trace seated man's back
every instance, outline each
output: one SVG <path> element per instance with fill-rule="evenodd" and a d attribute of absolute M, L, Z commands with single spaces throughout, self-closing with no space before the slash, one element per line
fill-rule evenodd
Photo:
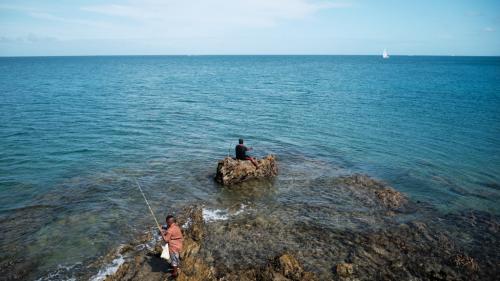
<path fill-rule="evenodd" d="M 238 144 L 235 148 L 236 155 L 236 159 L 241 160 L 246 160 L 247 158 L 246 151 L 248 150 L 247 147 L 242 144 Z"/>

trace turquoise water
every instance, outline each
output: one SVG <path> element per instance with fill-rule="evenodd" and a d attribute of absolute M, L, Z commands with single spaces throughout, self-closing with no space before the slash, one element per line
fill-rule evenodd
<path fill-rule="evenodd" d="M 157 212 L 198 201 L 222 204 L 250 198 L 224 194 L 212 180 L 217 161 L 227 155 L 239 137 L 245 138 L 257 156 L 273 153 L 278 155 L 283 171 L 277 186 L 283 193 L 284 179 L 331 177 L 342 173 L 361 172 L 384 180 L 416 201 L 427 202 L 446 213 L 469 208 L 499 214 L 500 208 L 500 57 L 392 57 L 388 61 L 375 56 L 118 56 L 114 57 L 70 57 L 0 58 L 0 187 L 1 259 L 8 259 L 26 253 L 36 278 L 62 264 L 78 265 L 96 257 L 118 243 L 130 239 L 150 222 L 133 182 L 134 176 L 143 182 Z M 12 246 L 24 242 L 30 246 Z"/>

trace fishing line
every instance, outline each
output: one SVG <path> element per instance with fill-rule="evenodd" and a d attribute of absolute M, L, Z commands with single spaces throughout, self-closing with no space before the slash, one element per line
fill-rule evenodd
<path fill-rule="evenodd" d="M 153 217 L 160 232 L 161 234 L 162 232 L 162 230 L 152 209 L 137 179 L 134 178 L 135 181 L 151 213 Z M 170 262 L 170 258 L 168 242 L 163 246 L 162 247 L 162 252 L 160 256 L 161 258 L 166 260 Z"/>
<path fill-rule="evenodd" d="M 134 179 L 145 201 L 155 221 L 157 226 L 161 233 L 162 230 L 153 211 L 142 189 L 137 179 Z"/>

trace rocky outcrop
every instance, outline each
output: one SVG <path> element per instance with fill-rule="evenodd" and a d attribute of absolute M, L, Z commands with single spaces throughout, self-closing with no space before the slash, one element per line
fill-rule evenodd
<path fill-rule="evenodd" d="M 313 281 L 317 280 L 314 274 L 303 269 L 302 265 L 294 256 L 289 253 L 282 254 L 270 260 L 266 265 L 262 266 L 257 265 L 252 268 L 233 270 L 229 270 L 215 267 L 207 262 L 202 253 L 205 234 L 205 229 L 201 208 L 194 207 L 187 210 L 187 217 L 183 218 L 181 217 L 179 221 L 183 222 L 187 227 L 184 232 L 185 238 L 183 251 L 181 255 L 182 264 L 180 276 L 176 280 L 183 281 L 191 280 L 190 281 L 231 280 L 248 281 L 259 280 L 304 281 Z"/>
<path fill-rule="evenodd" d="M 473 258 L 463 254 L 457 254 L 459 255 L 455 255 L 452 259 L 453 265 L 454 263 L 457 267 L 461 267 L 466 269 L 472 272 L 475 272 L 479 270 L 479 266 L 478 264 Z"/>
<path fill-rule="evenodd" d="M 311 272 L 305 271 L 301 263 L 290 252 L 279 255 L 270 260 L 264 265 L 256 265 L 252 268 L 238 269 L 216 268 L 205 259 L 202 253 L 205 234 L 205 228 L 201 208 L 195 207 L 186 209 L 178 219 L 179 224 L 183 225 L 184 243 L 181 255 L 181 269 L 177 281 L 213 281 L 220 280 L 229 281 L 233 280 L 244 281 L 268 280 L 291 281 L 317 281 L 316 275 Z M 152 281 L 169 280 L 169 266 L 165 261 L 160 259 L 161 249 L 159 241 L 152 250 L 138 249 L 137 245 L 126 245 L 121 247 L 117 253 L 127 257 L 126 261 L 119 267 L 115 273 L 107 276 L 105 281 L 116 281 L 121 280 L 125 281 L 140 280 Z M 141 239 L 141 243 L 145 243 L 152 236 L 147 236 Z"/>
<path fill-rule="evenodd" d="M 257 160 L 258 164 L 258 169 L 249 161 L 243 160 L 238 160 L 228 157 L 218 162 L 217 172 L 215 177 L 216 181 L 224 185 L 231 185 L 251 179 L 260 178 L 269 178 L 277 175 L 278 171 L 276 159 L 275 155 L 269 155 L 265 157 Z"/>
<path fill-rule="evenodd" d="M 356 174 L 349 176 L 341 177 L 336 181 L 339 183 L 351 186 L 357 188 L 364 189 L 373 194 L 380 203 L 382 205 L 389 209 L 395 210 L 400 208 L 404 206 L 408 201 L 407 199 L 401 192 L 397 191 L 381 182 L 373 179 L 368 176 L 360 174 Z"/>
<path fill-rule="evenodd" d="M 353 273 L 353 264 L 349 263 L 341 263 L 336 265 L 336 274 L 341 277 L 348 277 L 352 275 Z"/>
<path fill-rule="evenodd" d="M 324 280 L 355 281 L 372 280 L 497 280 L 499 275 L 500 246 L 498 240 L 500 228 L 500 217 L 488 213 L 467 211 L 443 215 L 431 209 L 421 209 L 417 214 L 408 211 L 413 202 L 381 182 L 362 175 L 353 175 L 314 183 L 308 191 L 319 186 L 328 194 L 345 192 L 355 200 L 361 200 L 368 210 L 369 218 L 375 220 L 367 227 L 347 228 L 318 223 L 317 220 L 291 222 L 286 218 L 289 213 L 279 214 L 273 210 L 268 213 L 256 208 L 255 213 L 250 209 L 226 220 L 204 222 L 202 209 L 195 207 L 186 209 L 178 214 L 179 225 L 182 225 L 185 239 L 179 280 L 261 281 Z M 169 280 L 168 263 L 159 259 L 160 249 L 150 250 L 136 245 L 122 247 L 120 252 L 127 260 L 108 280 Z M 294 215 L 314 211 L 324 217 L 340 213 L 328 206 L 313 207 L 307 203 L 293 206 Z M 350 213 L 340 210 L 343 219 Z M 354 218 L 363 218 L 357 210 Z M 393 208 L 406 210 L 393 212 Z M 140 242 L 150 241 L 151 237 Z M 389 212 L 395 215 L 387 216 Z"/>
<path fill-rule="evenodd" d="M 194 207 L 187 209 L 184 213 L 184 218 L 181 216 L 178 220 L 186 227 L 183 232 L 184 240 L 183 250 L 181 253 L 181 271 L 177 280 L 182 281 L 192 280 L 193 281 L 205 281 L 216 280 L 215 275 L 215 269 L 206 263 L 200 253 L 200 251 L 203 245 L 203 239 L 205 235 L 205 230 L 203 217 L 201 208 Z"/>

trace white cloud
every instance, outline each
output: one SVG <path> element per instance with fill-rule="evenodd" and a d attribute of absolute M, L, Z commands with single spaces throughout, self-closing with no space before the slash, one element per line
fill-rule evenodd
<path fill-rule="evenodd" d="M 4 36 L 0 36 L 0 43 L 40 43 L 46 42 L 44 43 L 51 42 L 57 42 L 58 40 L 57 38 L 53 37 L 45 37 L 36 35 L 32 33 L 28 33 L 26 36 L 10 37 Z"/>
<path fill-rule="evenodd" d="M 58 50 L 66 54 L 72 50 L 75 54 L 105 53 L 103 54 L 176 53 L 279 53 L 281 49 L 276 46 L 282 46 L 286 50 L 296 48 L 298 54 L 300 48 L 294 45 L 306 44 L 302 37 L 307 36 L 303 29 L 294 33 L 294 26 L 301 26 L 300 23 L 313 18 L 323 10 L 351 7 L 349 0 L 127 0 L 110 0 L 78 7 L 74 3 L 67 5 L 0 5 L 0 10 L 15 11 L 18 15 L 31 17 L 37 21 L 29 21 L 19 24 L 15 21 L 6 21 L 0 30 L 0 42 L 5 48 L 17 42 L 19 46 L 37 45 L 46 50 Z M 299 34 L 300 39 L 290 39 Z M 13 48 L 10 53 L 18 53 Z M 295 22 L 288 26 L 286 22 Z"/>
<path fill-rule="evenodd" d="M 293 0 L 215 0 L 211 1 L 201 0 L 186 0 L 182 1 L 174 0 L 149 0 L 143 1 L 131 0 L 125 3 L 89 6 L 81 7 L 85 11 L 115 17 L 122 17 L 132 21 L 128 23 L 134 30 L 134 27 L 151 34 L 174 34 L 178 35 L 207 34 L 217 33 L 243 27 L 253 28 L 272 27 L 283 21 L 304 19 L 323 9 L 339 8 L 348 6 L 348 4 L 328 1 Z"/>
<path fill-rule="evenodd" d="M 75 24 L 91 26 L 98 27 L 103 27 L 110 26 L 106 24 L 101 22 L 89 20 L 85 20 L 76 18 L 71 18 L 56 16 L 52 14 L 44 12 L 29 12 L 28 14 L 32 17 L 37 19 L 53 21 L 69 24 Z"/>
<path fill-rule="evenodd" d="M 57 22 L 58 25 L 41 24 L 26 32 L 33 32 L 42 36 L 55 36 L 61 39 L 138 39 L 167 40 L 186 38 L 194 38 L 229 37 L 233 34 L 243 34 L 253 29 L 274 27 L 286 21 L 300 21 L 312 16 L 322 10 L 337 8 L 342 8 L 350 6 L 349 2 L 338 2 L 334 0 L 186 0 L 128 0 L 122 1 L 112 0 L 104 4 L 99 4 L 80 7 L 72 7 L 61 10 L 48 6 L 0 5 L 0 9 L 17 11 L 43 22 Z M 10 33 L 20 29 L 22 27 L 12 27 Z"/>
<path fill-rule="evenodd" d="M 492 27 L 485 27 L 483 30 L 486 32 L 493 32 L 496 30 Z"/>

